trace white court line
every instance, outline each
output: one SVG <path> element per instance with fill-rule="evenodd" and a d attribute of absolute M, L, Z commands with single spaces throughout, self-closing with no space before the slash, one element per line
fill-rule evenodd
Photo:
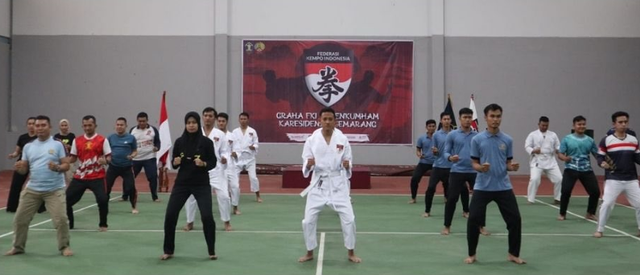
<path fill-rule="evenodd" d="M 357 232 L 358 235 L 431 235 L 436 236 L 442 234 L 439 232 Z M 564 233 L 522 233 L 523 236 L 555 237 L 592 237 L 592 234 Z M 302 234 L 302 231 L 231 231 L 229 232 L 225 231 L 224 234 L 241 234 L 245 233 L 252 234 Z M 114 230 L 109 230 L 106 232 L 133 233 L 163 233 L 165 230 L 157 229 L 142 229 L 138 230 L 116 229 Z M 74 229 L 73 232 L 96 232 L 96 230 L 86 229 Z M 30 231 L 55 231 L 55 229 L 43 228 L 35 228 Z M 202 230 L 192 230 L 188 232 L 177 230 L 176 233 L 186 233 L 197 232 L 201 234 Z M 508 233 L 491 233 L 492 236 L 508 236 Z M 342 234 L 341 230 L 333 232 L 322 232 L 322 234 Z M 615 235 L 607 235 L 607 237 L 628 237 L 627 235 L 621 234 Z M 458 233 L 452 233 L 449 235 L 454 235 L 467 236 L 463 231 Z"/>
<path fill-rule="evenodd" d="M 324 254 L 325 238 L 325 232 L 322 232 L 321 235 L 320 240 L 320 244 L 318 254 L 317 267 L 316 271 L 316 275 L 322 275 L 323 263 Z"/>
<path fill-rule="evenodd" d="M 634 210 L 636 209 L 631 206 L 627 205 L 616 202 L 616 205 L 630 209 Z M 573 195 L 570 197 L 587 198 L 590 196 L 586 195 Z M 555 197 L 552 195 L 537 195 L 537 197 L 545 197 L 549 198 L 550 197 Z M 520 197 L 522 197 L 526 199 L 527 197 L 528 196 L 524 195 Z M 602 201 L 602 199 L 599 199 L 599 201 Z"/>
<path fill-rule="evenodd" d="M 618 229 L 605 225 L 605 228 L 609 229 L 616 232 L 639 241 L 640 241 L 640 237 L 635 236 Z M 576 214 L 570 211 L 566 212 L 571 215 L 588 221 L 597 225 L 597 221 L 586 219 L 582 216 Z M 536 199 L 536 201 L 551 207 L 559 210 L 560 208 L 556 206 Z"/>
<path fill-rule="evenodd" d="M 53 220 L 49 219 L 47 220 L 28 226 L 33 229 L 30 230 L 38 230 L 34 228 L 32 228 L 52 221 Z M 92 207 L 97 206 L 97 203 L 82 208 L 77 210 L 73 211 L 73 213 L 77 213 Z M 13 234 L 14 232 L 15 231 L 10 231 L 10 232 L 0 235 L 0 238 L 2 238 Z M 118 198 L 113 198 L 108 201 L 111 201 Z M 50 229 L 54 231 L 56 230 L 54 229 Z M 94 232 L 97 230 L 93 230 Z"/>

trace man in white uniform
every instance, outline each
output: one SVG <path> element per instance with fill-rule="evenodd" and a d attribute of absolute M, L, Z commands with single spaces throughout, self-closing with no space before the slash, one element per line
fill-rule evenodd
<path fill-rule="evenodd" d="M 530 156 L 530 179 L 528 187 L 527 198 L 529 204 L 535 203 L 535 198 L 541 179 L 542 174 L 545 174 L 554 185 L 554 204 L 559 204 L 561 198 L 562 178 L 562 174 L 557 163 L 556 158 L 557 153 L 560 147 L 560 142 L 557 136 L 554 132 L 548 130 L 549 124 L 549 119 L 545 116 L 541 116 L 538 123 L 539 129 L 530 133 L 526 139 L 525 144 L 525 149 Z"/>
<path fill-rule="evenodd" d="M 234 215 L 240 215 L 241 213 L 238 207 L 239 206 L 240 192 L 238 173 L 234 158 L 227 158 L 227 167 L 225 170 L 225 177 L 228 183 L 229 190 L 230 190 L 232 210 Z M 218 129 L 225 133 L 228 143 L 229 152 L 230 154 L 237 151 L 234 147 L 238 145 L 237 144 L 235 135 L 227 129 L 229 118 L 227 113 L 222 112 L 218 114 L 217 121 Z"/>
<path fill-rule="evenodd" d="M 212 191 L 215 191 L 217 198 L 221 220 L 224 221 L 225 231 L 231 231 L 230 217 L 231 209 L 230 199 L 228 185 L 224 173 L 229 156 L 228 149 L 228 142 L 226 138 L 226 134 L 220 130 L 214 127 L 217 115 L 217 111 L 213 107 L 208 107 L 203 110 L 203 134 L 213 141 L 217 162 L 215 168 L 209 171 L 209 178 Z M 186 209 L 187 223 L 183 229 L 190 232 L 193 228 L 197 206 L 196 198 L 191 194 L 186 203 Z"/>
<path fill-rule="evenodd" d="M 256 194 L 256 201 L 259 203 L 263 202 L 261 201 L 259 183 L 256 172 L 256 156 L 258 152 L 259 142 L 257 132 L 253 128 L 249 126 L 249 114 L 243 111 L 239 116 L 240 127 L 233 130 L 233 134 L 236 136 L 237 150 L 230 155 L 236 159 L 236 166 L 239 174 L 243 170 L 247 170 L 250 181 L 250 190 Z"/>
<path fill-rule="evenodd" d="M 303 162 L 302 173 L 307 179 L 313 170 L 310 184 L 300 195 L 304 197 L 308 195 L 302 224 L 307 253 L 298 259 L 299 263 L 313 260 L 313 252 L 317 245 L 316 233 L 318 216 L 325 205 L 329 207 L 339 214 L 342 228 L 344 243 L 348 251 L 348 259 L 352 262 L 358 263 L 362 260 L 355 255 L 356 228 L 355 217 L 349 196 L 350 190 L 349 178 L 351 177 L 352 159 L 351 148 L 347 137 L 339 131 L 335 130 L 336 123 L 334 110 L 328 107 L 320 110 L 320 121 L 322 128 L 315 131 L 305 142 L 302 156 Z"/>

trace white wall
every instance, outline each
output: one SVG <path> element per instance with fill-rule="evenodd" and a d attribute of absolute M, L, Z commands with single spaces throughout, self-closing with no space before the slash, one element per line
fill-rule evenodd
<path fill-rule="evenodd" d="M 640 1 L 635 0 L 422 0 L 181 0 L 20 0 L 14 2 L 14 34 L 25 35 L 200 35 L 228 34 L 235 36 L 307 36 L 338 37 L 343 36 L 414 37 L 437 35 L 483 37 L 640 37 Z M 9 12 L 0 8 L 0 34 L 9 32 L 2 13 Z M 0 7 L 8 5 L 9 0 L 0 0 Z"/>
<path fill-rule="evenodd" d="M 427 36 L 429 32 L 429 0 L 324 0 L 320 1 L 302 0 L 230 0 L 230 19 L 229 34 L 236 36 L 292 36 L 296 35 L 315 36 Z"/>
<path fill-rule="evenodd" d="M 640 1 L 634 0 L 481 0 L 445 0 L 445 36 L 494 37 L 640 37 Z"/>
<path fill-rule="evenodd" d="M 175 35 L 210 36 L 214 34 L 214 0 L 67 0 L 20 0 L 14 2 L 14 34 L 19 35 L 147 35 L 151 36 L 162 35 L 170 36 Z"/>
<path fill-rule="evenodd" d="M 9 37 L 10 37 L 11 32 L 10 27 L 11 29 L 11 15 L 10 17 L 11 5 L 10 0 L 0 0 L 0 36 Z"/>

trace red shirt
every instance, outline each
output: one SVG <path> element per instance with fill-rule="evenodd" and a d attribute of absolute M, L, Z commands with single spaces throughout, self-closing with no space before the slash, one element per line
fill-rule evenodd
<path fill-rule="evenodd" d="M 109 143 L 103 135 L 95 134 L 93 137 L 89 138 L 85 135 L 76 138 L 73 142 L 70 154 L 78 158 L 78 167 L 74 175 L 74 179 L 89 180 L 100 179 L 105 177 L 105 166 L 98 163 L 98 159 L 103 156 L 107 156 L 111 154 L 111 151 Z"/>

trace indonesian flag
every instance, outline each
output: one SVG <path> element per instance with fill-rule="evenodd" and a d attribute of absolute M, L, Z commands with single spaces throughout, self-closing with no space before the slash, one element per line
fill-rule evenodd
<path fill-rule="evenodd" d="M 169 152 L 172 146 L 172 142 L 171 138 L 167 111 L 166 106 L 166 91 L 164 91 L 162 97 L 161 105 L 160 116 L 159 132 L 161 145 L 159 150 L 157 151 L 156 156 L 159 163 L 158 167 L 165 167 L 167 163 Z"/>
<path fill-rule="evenodd" d="M 472 93 L 470 101 L 470 105 L 469 107 L 473 112 L 472 120 L 471 125 L 472 130 L 478 132 L 478 119 L 477 112 L 474 101 L 474 96 Z"/>

